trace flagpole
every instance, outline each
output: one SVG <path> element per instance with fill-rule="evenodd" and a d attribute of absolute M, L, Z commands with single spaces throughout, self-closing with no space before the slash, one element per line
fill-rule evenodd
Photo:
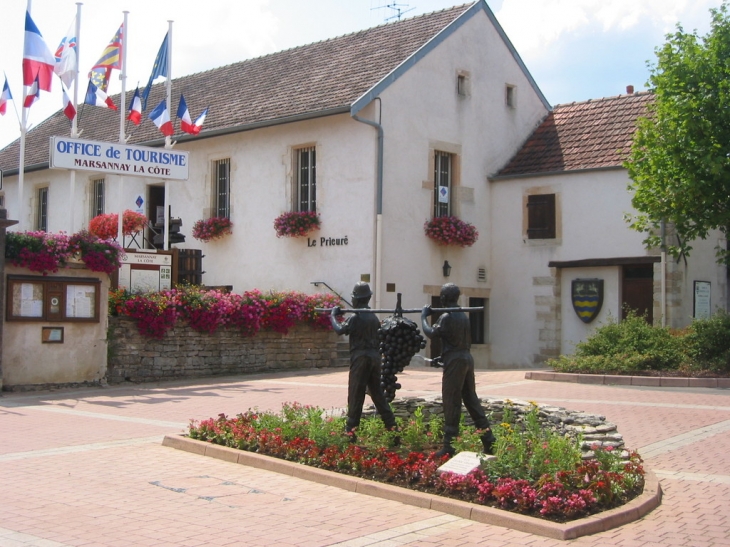
<path fill-rule="evenodd" d="M 167 53 L 166 98 L 169 118 L 172 120 L 171 111 L 172 111 L 171 92 L 171 64 L 172 57 L 171 53 L 172 49 L 172 34 L 173 20 L 168 20 L 168 36 Z M 169 195 L 169 180 L 165 179 L 165 194 L 164 198 L 165 204 L 165 215 L 164 230 L 163 249 L 169 250 L 169 228 L 170 218 Z M 165 136 L 165 149 L 172 149 L 172 140 L 171 136 Z"/>
<path fill-rule="evenodd" d="M 129 11 L 123 11 L 124 16 L 123 21 L 123 28 L 121 50 L 121 58 L 122 64 L 120 78 L 121 82 L 120 111 L 119 141 L 121 145 L 126 143 L 125 129 L 126 97 L 126 82 L 127 44 L 129 34 L 128 29 L 128 15 Z M 120 173 L 119 178 L 119 204 L 121 207 L 118 216 L 118 231 L 120 244 L 124 249 L 123 218 L 125 201 L 123 196 L 124 178 Z"/>
<path fill-rule="evenodd" d="M 19 159 L 18 190 L 18 230 L 25 230 L 25 212 L 23 206 L 24 167 L 24 162 L 26 138 L 27 110 L 25 107 L 25 101 L 27 94 L 27 88 L 23 84 L 23 89 L 21 107 L 21 128 Z M 32 0 L 27 0 L 27 13 L 31 13 Z"/>
<path fill-rule="evenodd" d="M 76 31 L 75 29 L 76 39 L 76 64 L 74 84 L 73 102 L 76 109 L 78 106 L 78 97 L 79 75 L 80 32 L 81 6 L 84 4 L 81 2 L 77 2 Z M 78 116 L 74 116 L 72 123 L 72 137 L 79 137 L 78 128 L 78 122 L 77 120 Z"/>
<path fill-rule="evenodd" d="M 76 49 L 76 63 L 74 79 L 73 104 L 74 108 L 78 108 L 78 91 L 79 73 L 80 29 L 81 7 L 83 4 L 80 2 L 76 2 L 77 10 L 75 27 Z M 76 170 L 72 169 L 70 173 L 70 233 L 75 233 L 75 197 L 76 175 Z M 71 135 L 72 138 L 78 138 L 78 113 L 72 118 Z"/>

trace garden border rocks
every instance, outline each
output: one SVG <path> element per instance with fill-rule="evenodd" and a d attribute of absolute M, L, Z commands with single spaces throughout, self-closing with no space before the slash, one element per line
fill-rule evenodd
<path fill-rule="evenodd" d="M 625 449 L 623 437 L 618 431 L 616 425 L 606 421 L 605 416 L 589 414 L 584 412 L 570 410 L 560 407 L 517 400 L 480 397 L 483 407 L 492 424 L 498 424 L 504 421 L 504 406 L 509 403 L 516 424 L 520 425 L 524 416 L 535 405 L 538 410 L 538 419 L 544 427 L 560 435 L 566 435 L 576 438 L 581 434 L 582 438 L 581 448 L 584 460 L 593 457 L 592 447 L 597 446 L 603 448 L 610 447 L 615 450 L 622 450 L 623 458 L 628 458 L 629 453 Z M 398 398 L 391 403 L 395 416 L 407 420 L 413 417 L 416 410 L 420 407 L 424 420 L 428 421 L 431 415 L 443 415 L 442 400 L 440 396 L 430 396 L 428 397 L 406 397 Z M 364 415 L 375 414 L 374 405 L 366 405 L 363 411 Z M 467 425 L 474 425 L 465 409 L 462 405 L 462 414 Z"/>
<path fill-rule="evenodd" d="M 568 540 L 612 529 L 640 519 L 660 504 L 662 495 L 661 487 L 654 473 L 645 468 L 645 485 L 642 494 L 622 506 L 563 524 L 502 510 L 420 492 L 311 467 L 302 464 L 191 439 L 183 435 L 166 435 L 163 440 L 162 445 L 192 453 L 282 474 L 331 486 L 358 493 L 399 502 L 418 507 L 431 509 L 489 525 L 495 525 L 559 540 Z"/>

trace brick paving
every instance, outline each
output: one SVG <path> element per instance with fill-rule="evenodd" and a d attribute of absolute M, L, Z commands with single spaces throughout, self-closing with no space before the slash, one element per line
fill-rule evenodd
<path fill-rule="evenodd" d="M 279 410 L 281 403 L 294 401 L 336 409 L 345 405 L 347 371 L 337 370 L 254 375 L 149 385 L 80 389 L 27 394 L 5 393 L 0 398 L 0 546 L 66 547 L 71 546 L 251 546 L 344 547 L 395 546 L 464 547 L 558 546 L 564 542 L 489 525 L 273 473 L 163 447 L 160 443 L 164 435 L 183 431 L 190 420 L 240 412 L 252 408 Z M 691 388 L 660 388 L 575 384 L 526 380 L 524 371 L 478 371 L 478 393 L 483 396 L 537 401 L 600 414 L 617 424 L 628 445 L 639 450 L 660 479 L 664 495 L 662 505 L 641 520 L 611 531 L 571 541 L 579 546 L 730 546 L 730 389 Z M 440 371 L 413 366 L 399 377 L 405 395 L 431 394 L 440 390 Z"/>

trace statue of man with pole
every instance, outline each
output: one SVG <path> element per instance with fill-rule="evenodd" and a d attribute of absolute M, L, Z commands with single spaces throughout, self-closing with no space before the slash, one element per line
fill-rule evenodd
<path fill-rule="evenodd" d="M 355 441 L 355 429 L 359 426 L 367 388 L 380 417 L 388 430 L 395 430 L 396 424 L 395 417 L 387 401 L 381 385 L 381 359 L 378 334 L 380 322 L 374 313 L 367 311 L 352 314 L 341 324 L 336 317 L 344 312 L 338 307 L 331 309 L 330 318 L 333 329 L 339 335 L 349 335 L 350 357 L 350 364 L 348 384 L 348 406 L 346 428 L 347 433 L 351 435 L 351 442 Z M 367 309 L 372 293 L 368 284 L 364 282 L 357 282 L 352 293 L 352 304 L 354 309 L 359 310 Z"/>
<path fill-rule="evenodd" d="M 470 352 L 471 336 L 469 319 L 464 311 L 459 309 L 445 312 L 441 315 L 433 326 L 429 325 L 427 319 L 433 312 L 430 306 L 424 306 L 421 315 L 422 330 L 428 338 L 440 338 L 442 342 L 442 353 L 441 358 L 443 363 L 442 394 L 445 426 L 444 431 L 443 446 L 435 456 L 452 455 L 456 452 L 451 443 L 459 434 L 462 400 L 476 427 L 483 431 L 481 438 L 485 454 L 491 454 L 495 439 L 475 388 L 474 362 Z M 459 308 L 458 301 L 461 291 L 453 282 L 442 285 L 440 294 L 441 304 L 444 308 Z"/>

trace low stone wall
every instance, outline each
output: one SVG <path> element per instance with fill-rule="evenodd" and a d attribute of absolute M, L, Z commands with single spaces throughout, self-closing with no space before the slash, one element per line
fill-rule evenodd
<path fill-rule="evenodd" d="M 126 317 L 109 317 L 109 353 L 107 363 L 106 381 L 110 383 L 118 383 L 126 381 L 139 382 L 205 377 L 246 373 L 334 367 L 339 366 L 336 349 L 337 335 L 331 331 L 317 330 L 304 326 L 297 326 L 285 335 L 264 330 L 251 337 L 244 337 L 234 330 L 222 330 L 211 334 L 197 332 L 185 324 L 178 323 L 161 341 L 139 335 L 135 321 Z"/>
<path fill-rule="evenodd" d="M 617 425 L 606 421 L 604 416 L 594 415 L 550 405 L 537 404 L 539 420 L 543 426 L 563 435 L 567 435 L 576 438 L 581 434 L 582 442 L 581 446 L 584 460 L 593 457 L 592 447 L 611 447 L 616 450 L 621 450 L 623 458 L 628 458 L 629 454 L 625 449 L 623 437 L 617 430 Z M 442 399 L 439 395 L 430 397 L 414 397 L 396 398 L 391 404 L 396 416 L 406 420 L 410 419 L 418 408 L 421 408 L 425 420 L 429 420 L 431 415 L 443 415 Z M 497 399 L 481 397 L 482 405 L 492 425 L 504 422 L 505 406 L 509 406 L 516 424 L 522 423 L 524 416 L 532 409 L 532 403 L 524 401 Z M 462 413 L 468 426 L 474 424 L 466 410 L 462 405 Z M 373 405 L 366 406 L 363 414 L 375 414 L 375 409 Z"/>

